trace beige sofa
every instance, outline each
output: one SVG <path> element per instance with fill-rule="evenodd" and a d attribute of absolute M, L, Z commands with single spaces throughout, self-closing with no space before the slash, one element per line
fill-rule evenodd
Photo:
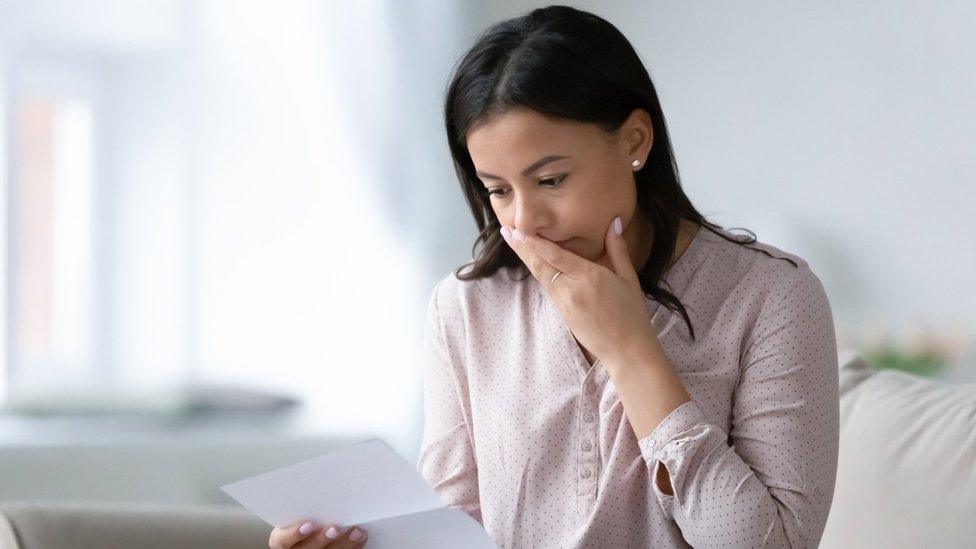
<path fill-rule="evenodd" d="M 976 540 L 976 384 L 944 383 L 893 371 L 874 372 L 855 352 L 845 351 L 840 354 L 841 434 L 837 485 L 821 548 L 845 548 L 975 547 Z M 0 549 L 111 548 L 170 547 L 193 549 L 267 547 L 268 525 L 239 508 L 228 506 L 204 506 L 107 504 L 0 502 Z"/>
<path fill-rule="evenodd" d="M 821 545 L 825 548 L 951 548 L 976 547 L 976 383 L 956 383 L 942 382 L 890 370 L 874 371 L 852 350 L 839 355 L 841 424 L 837 481 L 831 509 Z"/>
<path fill-rule="evenodd" d="M 53 504 L 21 502 L 0 504 L 0 549 L 26 548 L 119 549 L 152 548 L 267 549 L 270 526 L 244 510 L 236 507 L 220 506 L 126 505 L 66 503 Z"/>

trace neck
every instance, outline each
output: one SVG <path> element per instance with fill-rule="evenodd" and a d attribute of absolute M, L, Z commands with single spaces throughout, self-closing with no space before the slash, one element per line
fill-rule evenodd
<path fill-rule="evenodd" d="M 650 256 L 653 247 L 654 237 L 654 226 L 638 206 L 631 226 L 632 230 L 629 235 L 625 232 L 624 237 L 628 244 L 628 249 L 633 264 L 638 271 L 645 265 Z M 679 222 L 677 237 L 671 259 L 664 271 L 666 271 L 678 261 L 693 239 L 700 225 L 682 218 Z"/>
<path fill-rule="evenodd" d="M 626 230 L 624 236 L 628 245 L 628 249 L 632 263 L 638 272 L 646 263 L 651 254 L 654 238 L 654 227 L 643 211 L 638 205 L 634 218 L 629 228 L 631 229 L 629 236 Z"/>

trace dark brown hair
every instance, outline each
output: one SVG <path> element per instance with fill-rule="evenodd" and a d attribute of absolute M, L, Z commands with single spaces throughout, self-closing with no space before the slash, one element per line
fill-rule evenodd
<path fill-rule="evenodd" d="M 725 239 L 742 245 L 757 241 L 754 233 L 751 240 L 731 239 L 714 229 L 722 227 L 705 219 L 692 204 L 682 189 L 662 109 L 650 76 L 631 44 L 615 26 L 594 14 L 564 6 L 549 6 L 496 24 L 485 30 L 456 66 L 445 96 L 444 108 L 447 137 L 459 181 L 480 233 L 471 249 L 474 260 L 453 272 L 461 281 L 489 277 L 503 267 L 516 269 L 524 281 L 530 271 L 499 235 L 500 224 L 490 204 L 488 192 L 479 181 L 466 144 L 467 133 L 477 124 L 517 107 L 528 108 L 544 116 L 595 124 L 607 132 L 615 132 L 635 109 L 645 109 L 651 117 L 654 139 L 646 166 L 634 174 L 639 206 L 654 225 L 652 251 L 638 273 L 643 293 L 673 311 L 680 310 L 694 341 L 694 331 L 684 306 L 671 292 L 659 286 L 675 249 L 680 218 L 697 223 Z"/>

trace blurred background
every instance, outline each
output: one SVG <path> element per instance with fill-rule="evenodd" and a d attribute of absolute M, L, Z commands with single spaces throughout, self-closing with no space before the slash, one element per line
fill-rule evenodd
<path fill-rule="evenodd" d="M 548 3 L 520 1 L 378 1 L 0 0 L 0 331 L 0 499 L 31 498 L 222 502 L 219 485 L 365 438 L 382 437 L 410 461 L 417 457 L 423 418 L 419 365 L 424 313 L 433 284 L 470 259 L 476 228 L 459 190 L 443 131 L 442 98 L 453 65 L 486 26 Z M 676 2 L 567 2 L 610 20 L 630 39 L 653 76 L 667 118 L 684 186 L 701 213 L 724 226 L 751 229 L 760 240 L 805 258 L 823 282 L 833 309 L 840 348 L 857 348 L 875 365 L 956 381 L 976 381 L 976 310 L 973 199 L 976 75 L 976 7 L 970 2 L 923 3 L 898 0 L 884 3 Z"/>

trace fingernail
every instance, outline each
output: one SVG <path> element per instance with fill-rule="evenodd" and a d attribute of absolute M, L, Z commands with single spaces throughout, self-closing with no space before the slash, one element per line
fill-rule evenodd
<path fill-rule="evenodd" d="M 512 233 L 515 238 L 521 242 L 525 242 L 526 238 L 524 234 L 519 230 L 516 228 Z"/>
<path fill-rule="evenodd" d="M 350 534 L 349 538 L 351 541 L 355 541 L 359 539 L 362 535 L 362 534 L 359 530 L 354 528 L 352 532 Z"/>
<path fill-rule="evenodd" d="M 314 526 L 311 522 L 306 522 L 300 526 L 299 531 L 302 535 L 307 534 L 313 530 Z"/>
<path fill-rule="evenodd" d="M 325 533 L 326 537 L 333 539 L 337 538 L 339 534 L 338 530 L 333 526 L 328 529 Z"/>
<path fill-rule="evenodd" d="M 619 236 L 622 232 L 622 222 L 620 216 L 616 216 L 613 220 L 613 226 L 614 232 Z"/>
<path fill-rule="evenodd" d="M 500 233 L 507 243 L 510 243 L 511 235 L 512 237 L 511 230 L 507 228 L 509 227 L 504 226 L 500 229 Z"/>

